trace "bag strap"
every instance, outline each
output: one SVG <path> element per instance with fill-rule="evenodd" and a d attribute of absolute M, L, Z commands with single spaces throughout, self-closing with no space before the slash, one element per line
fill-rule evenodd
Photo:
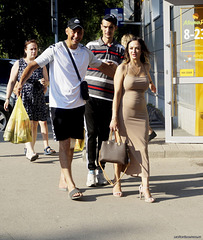
<path fill-rule="evenodd" d="M 104 175 L 106 179 L 109 183 L 109 184 L 113 186 L 117 184 L 119 182 L 126 172 L 130 164 L 130 162 L 128 162 L 128 164 L 126 166 L 124 171 L 123 172 L 123 173 L 117 181 L 113 183 L 112 180 L 110 180 L 102 166 L 100 161 L 99 160 L 99 165 L 102 170 Z"/>
<path fill-rule="evenodd" d="M 72 61 L 74 67 L 79 80 L 80 82 L 81 80 L 81 78 L 77 67 L 72 55 L 65 41 L 63 41 L 63 45 L 64 45 Z"/>

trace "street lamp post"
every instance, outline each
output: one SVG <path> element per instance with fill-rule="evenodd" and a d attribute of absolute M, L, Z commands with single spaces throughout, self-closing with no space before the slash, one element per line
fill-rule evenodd
<path fill-rule="evenodd" d="M 51 19 L 52 31 L 55 35 L 55 43 L 58 42 L 58 0 L 51 0 Z"/>

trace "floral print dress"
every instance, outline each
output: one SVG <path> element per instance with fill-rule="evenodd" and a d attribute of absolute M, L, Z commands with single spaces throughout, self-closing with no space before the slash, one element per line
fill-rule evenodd
<path fill-rule="evenodd" d="M 43 85 L 41 84 L 39 80 L 44 77 L 43 76 L 43 70 L 42 68 L 38 68 L 33 72 L 31 76 L 26 82 L 23 86 L 22 91 L 22 101 L 30 119 L 30 120 L 37 121 L 46 121 L 47 119 L 47 111 L 44 93 L 43 91 L 44 89 Z M 18 81 L 20 81 L 21 76 L 24 70 L 27 66 L 27 64 L 23 58 L 22 57 L 19 61 Z"/>

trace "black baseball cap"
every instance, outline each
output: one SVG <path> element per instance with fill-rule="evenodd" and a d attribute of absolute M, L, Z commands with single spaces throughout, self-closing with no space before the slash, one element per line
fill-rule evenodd
<path fill-rule="evenodd" d="M 115 15 L 113 14 L 106 14 L 103 19 L 107 21 L 112 22 L 116 27 L 117 25 L 117 19 Z"/>
<path fill-rule="evenodd" d="M 72 28 L 70 29 L 74 29 L 78 27 L 79 27 L 83 29 L 83 27 L 81 21 L 76 17 L 72 18 L 68 21 L 67 27 Z"/>

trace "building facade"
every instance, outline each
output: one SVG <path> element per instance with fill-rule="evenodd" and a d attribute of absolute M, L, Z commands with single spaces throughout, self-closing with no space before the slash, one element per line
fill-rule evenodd
<path fill-rule="evenodd" d="M 152 53 L 151 61 L 151 76 L 157 88 L 157 94 L 155 95 L 148 91 L 146 95 L 147 101 L 152 104 L 161 111 L 165 117 L 165 124 L 166 142 L 175 142 L 190 143 L 194 142 L 203 143 L 203 0 L 142 0 L 142 36 L 146 43 Z"/>

